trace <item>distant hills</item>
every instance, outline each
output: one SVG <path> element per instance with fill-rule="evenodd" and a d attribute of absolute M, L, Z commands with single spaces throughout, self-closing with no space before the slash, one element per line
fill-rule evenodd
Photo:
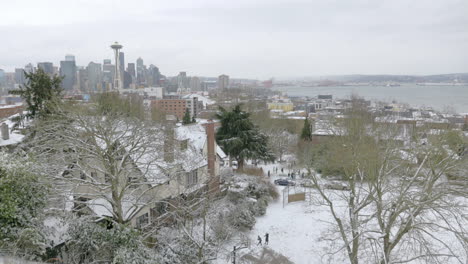
<path fill-rule="evenodd" d="M 426 75 L 425 76 L 411 75 L 345 75 L 325 76 L 319 79 L 325 79 L 342 82 L 361 82 L 365 83 L 380 82 L 387 82 L 410 83 L 451 83 L 455 82 L 462 83 L 468 83 L 468 73 L 454 73 L 452 74 Z"/>

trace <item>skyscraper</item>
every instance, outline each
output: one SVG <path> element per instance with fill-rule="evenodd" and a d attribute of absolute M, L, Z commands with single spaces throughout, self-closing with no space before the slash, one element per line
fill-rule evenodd
<path fill-rule="evenodd" d="M 190 83 L 190 87 L 192 91 L 199 91 L 201 90 L 201 86 L 200 79 L 198 77 L 194 76 L 192 78 L 191 76 Z"/>
<path fill-rule="evenodd" d="M 70 54 L 66 54 L 68 55 L 65 55 L 65 61 L 75 61 L 75 56 Z"/>
<path fill-rule="evenodd" d="M 121 52 L 120 51 L 123 47 L 122 45 L 117 42 L 116 42 L 110 46 L 114 51 L 115 57 L 115 66 L 114 85 L 114 89 L 118 90 L 122 90 L 123 89 L 122 74 L 121 64 L 120 55 Z"/>
<path fill-rule="evenodd" d="M 0 69 L 0 88 L 2 88 L 6 86 L 6 80 L 5 71 L 2 69 Z"/>
<path fill-rule="evenodd" d="M 189 88 L 187 76 L 186 72 L 180 72 L 177 78 L 178 88 L 178 90 L 183 91 L 185 92 L 187 88 Z"/>
<path fill-rule="evenodd" d="M 76 81 L 76 65 L 74 60 L 74 56 L 73 55 L 73 60 L 70 60 L 60 61 L 60 74 L 63 78 L 62 82 L 62 86 L 65 91 L 69 91 L 73 90 L 73 86 L 75 85 Z M 66 56 L 70 56 L 72 55 L 68 55 Z M 70 57 L 67 58 L 70 59 Z"/>
<path fill-rule="evenodd" d="M 50 62 L 39 62 L 38 64 L 38 68 L 43 70 L 43 71 L 51 76 L 54 74 L 54 67 L 52 63 Z"/>
<path fill-rule="evenodd" d="M 159 68 L 154 65 L 150 65 L 148 71 L 148 85 L 154 87 L 158 87 L 161 76 L 159 69 Z"/>
<path fill-rule="evenodd" d="M 92 62 L 90 62 L 87 67 L 88 86 L 91 93 L 92 92 L 96 92 L 101 91 L 102 87 L 102 71 L 101 64 Z"/>
<path fill-rule="evenodd" d="M 127 70 L 127 71 L 132 77 L 133 83 L 136 79 L 136 76 L 135 63 L 128 63 Z"/>
<path fill-rule="evenodd" d="M 34 66 L 30 63 L 28 64 L 24 67 L 24 71 L 28 73 L 30 73 L 34 72 Z"/>
<path fill-rule="evenodd" d="M 229 88 L 229 76 L 223 74 L 218 77 L 218 89 L 223 90 Z"/>
<path fill-rule="evenodd" d="M 146 71 L 143 60 L 141 57 L 139 57 L 136 62 L 137 64 L 137 70 L 136 68 L 137 74 L 137 84 L 140 85 L 140 86 L 145 84 L 146 83 L 146 79 L 145 72 Z"/>
<path fill-rule="evenodd" d="M 25 76 L 24 71 L 25 73 L 24 69 L 20 68 L 16 68 L 15 71 L 15 83 L 19 85 L 24 85 L 25 81 Z"/>
<path fill-rule="evenodd" d="M 77 84 L 78 88 L 82 93 L 86 93 L 89 92 L 89 82 L 87 69 L 86 69 L 82 67 L 79 70 L 78 68 L 77 77 Z"/>

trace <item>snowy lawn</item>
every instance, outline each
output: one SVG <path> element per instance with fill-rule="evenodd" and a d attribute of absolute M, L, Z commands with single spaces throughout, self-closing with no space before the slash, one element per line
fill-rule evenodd
<path fill-rule="evenodd" d="M 328 224 L 324 221 L 330 221 L 330 215 L 325 207 L 312 206 L 306 201 L 295 202 L 286 204 L 283 208 L 283 189 L 286 187 L 278 187 L 280 194 L 280 198 L 276 201 L 271 203 L 267 209 L 266 215 L 257 218 L 257 222 L 250 234 L 253 248 L 257 245 L 257 236 L 261 236 L 264 243 L 265 233 L 269 233 L 269 247 L 287 257 L 296 264 L 313 264 L 326 262 L 321 259 L 323 252 L 328 251 L 322 247 L 326 247 L 326 243 L 321 243 L 318 240 L 322 232 L 328 228 Z M 272 180 L 276 178 L 272 176 Z"/>

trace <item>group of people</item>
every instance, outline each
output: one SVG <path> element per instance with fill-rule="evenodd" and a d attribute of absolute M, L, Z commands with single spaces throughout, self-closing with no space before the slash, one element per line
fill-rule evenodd
<path fill-rule="evenodd" d="M 269 241 L 269 233 L 265 233 L 264 238 L 265 236 L 264 244 L 267 245 L 268 245 Z M 262 243 L 262 237 L 260 236 L 259 235 L 257 239 L 258 241 L 257 245 L 260 245 L 261 247 Z"/>

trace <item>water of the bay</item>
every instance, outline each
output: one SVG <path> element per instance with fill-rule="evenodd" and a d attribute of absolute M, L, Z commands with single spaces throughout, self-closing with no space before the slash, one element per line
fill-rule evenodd
<path fill-rule="evenodd" d="M 441 111 L 454 111 L 458 113 L 468 113 L 468 85 L 460 86 L 440 86 L 438 85 L 422 86 L 414 84 L 404 84 L 400 86 L 338 86 L 316 87 L 287 86 L 279 87 L 275 86 L 273 89 L 287 93 L 290 96 L 308 96 L 312 97 L 321 94 L 331 94 L 335 98 L 349 98 L 351 94 L 356 94 L 369 100 L 390 102 L 395 101 L 402 103 L 406 103 L 414 107 L 431 107 L 436 110 Z"/>

